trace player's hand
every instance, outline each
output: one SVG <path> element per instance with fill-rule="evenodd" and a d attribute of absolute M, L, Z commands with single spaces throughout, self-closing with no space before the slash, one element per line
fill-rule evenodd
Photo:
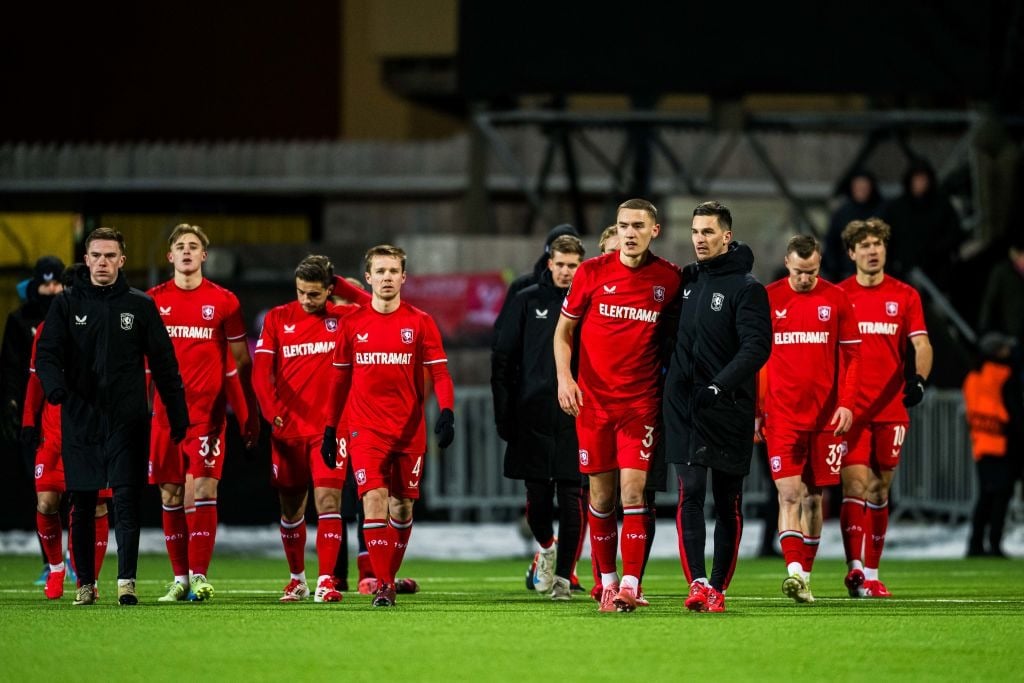
<path fill-rule="evenodd" d="M 907 381 L 904 389 L 903 404 L 907 407 L 917 406 L 923 400 L 925 380 L 920 374 L 915 374 L 914 378 Z"/>
<path fill-rule="evenodd" d="M 445 408 L 441 412 L 439 417 L 435 425 L 434 432 L 438 437 L 438 444 L 439 448 L 444 449 L 451 445 L 454 439 L 454 414 L 451 409 Z"/>
<path fill-rule="evenodd" d="M 335 469 L 337 465 L 337 446 L 338 448 L 336 428 L 332 426 L 327 426 L 324 431 L 323 438 L 320 451 L 325 465 L 330 469 Z"/>
<path fill-rule="evenodd" d="M 829 424 L 835 426 L 834 435 L 839 436 L 848 432 L 853 423 L 853 415 L 850 409 L 840 406 L 836 410 Z"/>
<path fill-rule="evenodd" d="M 765 443 L 764 428 L 764 415 L 756 415 L 754 422 L 754 439 L 755 443 Z"/>
<path fill-rule="evenodd" d="M 244 427 L 242 436 L 245 448 L 248 452 L 254 450 L 258 444 L 261 428 L 259 414 L 251 416 Z"/>
<path fill-rule="evenodd" d="M 704 410 L 710 408 L 716 403 L 721 392 L 721 388 L 714 383 L 701 388 L 698 392 L 695 398 L 695 402 L 697 410 Z"/>
<path fill-rule="evenodd" d="M 558 385 L 558 399 L 562 411 L 574 417 L 579 415 L 580 408 L 583 403 L 582 393 L 577 383 L 571 377 L 565 380 L 559 378 Z"/>
<path fill-rule="evenodd" d="M 184 425 L 182 426 L 176 426 L 171 428 L 170 437 L 173 444 L 178 445 L 185 439 L 187 432 L 188 425 Z"/>
<path fill-rule="evenodd" d="M 35 426 L 26 426 L 21 429 L 20 436 L 21 443 L 32 453 L 33 453 L 37 450 L 40 443 L 40 436 L 39 429 Z"/>
<path fill-rule="evenodd" d="M 61 405 L 68 399 L 68 392 L 63 388 L 58 387 L 51 392 L 47 398 L 50 404 L 55 405 Z"/>

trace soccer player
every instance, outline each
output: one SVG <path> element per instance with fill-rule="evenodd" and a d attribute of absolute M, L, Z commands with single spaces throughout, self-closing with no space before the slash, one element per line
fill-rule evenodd
<path fill-rule="evenodd" d="M 696 266 L 687 266 L 676 342 L 666 380 L 664 407 L 667 460 L 675 463 L 680 483 L 677 516 L 677 530 L 682 568 L 690 587 L 685 606 L 695 612 L 725 612 L 725 595 L 735 568 L 742 531 L 742 491 L 744 477 L 749 474 L 757 397 L 756 376 L 771 351 L 771 324 L 766 290 L 751 273 L 755 257 L 748 246 L 733 240 L 731 211 L 717 201 L 700 203 L 693 211 L 691 236 L 697 260 Z M 714 560 L 709 581 L 704 559 L 706 536 L 704 509 L 709 469 L 715 505 Z"/>
<path fill-rule="evenodd" d="M 682 276 L 678 267 L 650 252 L 650 243 L 660 232 L 655 205 L 644 199 L 630 199 L 618 206 L 617 221 L 620 250 L 584 262 L 579 268 L 562 308 L 553 343 L 558 381 L 558 398 L 561 409 L 576 418 L 580 471 L 589 476 L 590 498 L 588 517 L 592 553 L 602 573 L 601 612 L 635 610 L 647 536 L 646 519 L 648 513 L 644 495 L 651 458 L 660 436 L 663 353 L 663 339 L 673 331 Z M 618 534 L 615 512 L 615 491 L 618 483 L 624 516 L 621 546 L 623 575 L 620 583 L 616 562 Z M 578 360 L 578 384 L 573 375 L 573 339 L 581 325 Z"/>
<path fill-rule="evenodd" d="M 344 435 L 336 444 L 338 469 L 328 468 L 320 456 L 324 417 L 324 401 L 333 377 L 331 365 L 341 319 L 358 308 L 353 305 L 336 305 L 329 300 L 336 287 L 345 287 L 344 279 L 335 277 L 332 264 L 326 256 L 310 255 L 301 261 L 295 271 L 296 301 L 273 308 L 266 315 L 255 353 L 253 383 L 263 416 L 272 426 L 272 483 L 278 490 L 281 513 L 281 537 L 290 572 L 290 580 L 284 589 L 280 602 L 298 602 L 310 595 L 305 573 L 306 524 L 304 514 L 311 482 L 318 517 L 317 536 L 318 576 L 314 602 L 339 602 L 342 598 L 333 574 L 342 537 L 341 498 L 347 453 Z"/>
<path fill-rule="evenodd" d="M 846 437 L 850 448 L 842 463 L 843 500 L 839 516 L 849 571 L 844 581 L 851 597 L 883 598 L 892 595 L 879 579 L 878 570 L 887 530 L 889 492 L 909 425 L 908 407 L 916 405 L 923 399 L 925 382 L 932 368 L 933 353 L 925 323 L 920 296 L 914 288 L 885 273 L 887 250 L 891 233 L 890 226 L 880 219 L 872 218 L 865 221 L 852 221 L 843 229 L 842 240 L 856 267 L 856 274 L 839 284 L 853 305 L 862 341 L 862 357 L 871 361 L 861 364 L 854 426 Z M 914 349 L 914 374 L 905 381 L 906 349 L 908 339 Z"/>
<path fill-rule="evenodd" d="M 814 603 L 809 581 L 822 529 L 822 488 L 838 484 L 846 445 L 843 437 L 852 425 L 860 363 L 860 337 L 850 300 L 841 289 L 818 277 L 821 259 L 820 245 L 814 237 L 799 235 L 789 239 L 785 261 L 789 276 L 767 285 L 773 329 L 772 353 L 765 367 L 767 386 L 764 399 L 763 429 L 772 475 L 779 493 L 779 537 L 788 576 L 782 584 L 783 593 L 800 603 Z"/>
<path fill-rule="evenodd" d="M 525 480 L 527 499 L 526 515 L 528 524 L 540 548 L 533 583 L 534 590 L 557 601 L 570 600 L 572 571 L 582 543 L 583 500 L 577 459 L 578 449 L 574 420 L 559 409 L 557 401 L 557 382 L 551 346 L 560 306 L 584 255 L 584 246 L 578 238 L 564 235 L 551 242 L 548 270 L 538 283 L 520 291 L 512 301 L 504 326 L 500 329 L 492 357 L 491 381 L 497 430 L 507 444 L 504 461 L 504 473 L 507 478 Z M 553 523 L 555 515 L 553 499 L 558 496 L 559 539 L 555 540 Z"/>
<path fill-rule="evenodd" d="M 365 276 L 372 290 L 372 301 L 342 320 L 333 362 L 338 371 L 329 378 L 332 384 L 322 443 L 324 464 L 340 466 L 335 455 L 346 440 L 365 517 L 363 529 L 377 585 L 372 605 L 381 608 L 395 605 L 395 577 L 403 559 L 412 530 L 414 501 L 418 498 L 426 448 L 424 417 L 424 368 L 429 369 L 440 414 L 434 429 L 441 449 L 450 445 L 454 437 L 454 389 L 438 329 L 431 316 L 401 300 L 401 288 L 406 278 L 406 254 L 401 248 L 381 244 L 366 251 Z M 339 437 L 335 428 L 343 409 L 346 432 Z"/>
<path fill-rule="evenodd" d="M 122 605 L 137 605 L 136 580 L 140 532 L 139 511 L 146 474 L 146 451 L 151 423 L 146 391 L 146 363 L 168 413 L 172 443 L 184 440 L 189 423 L 184 388 L 171 342 L 152 298 L 129 286 L 122 272 L 126 260 L 124 238 L 116 229 L 100 227 L 85 237 L 85 269 L 76 270 L 72 287 L 59 295 L 52 305 L 38 343 L 36 369 L 49 403 L 61 406 L 62 457 L 66 484 L 72 499 L 71 529 L 73 553 L 80 583 L 74 605 L 92 605 L 97 599 L 94 562 L 95 530 L 94 516 L 100 488 L 113 487 L 114 522 L 118 551 L 118 602 Z"/>
<path fill-rule="evenodd" d="M 167 593 L 158 601 L 169 602 L 187 599 L 190 588 L 198 601 L 209 599 L 215 592 L 207 577 L 217 531 L 217 488 L 223 472 L 226 441 L 226 396 L 231 382 L 240 381 L 243 398 L 231 402 L 239 419 L 247 449 L 255 446 L 259 432 L 259 418 L 250 380 L 251 364 L 240 304 L 235 294 L 204 277 L 202 268 L 208 254 L 209 238 L 200 226 L 180 223 L 169 234 L 167 258 L 173 267 L 173 278 L 149 290 L 173 344 L 185 387 L 191 422 L 186 438 L 178 445 L 170 441 L 167 411 L 158 396 L 154 401 L 154 417 L 150 440 L 149 483 L 159 486 L 162 505 L 162 527 L 174 576 Z M 195 494 L 195 512 L 186 516 L 184 505 L 186 477 L 192 475 Z"/>

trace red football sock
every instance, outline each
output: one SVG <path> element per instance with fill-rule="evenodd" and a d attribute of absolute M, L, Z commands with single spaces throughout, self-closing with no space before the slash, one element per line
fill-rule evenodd
<path fill-rule="evenodd" d="M 590 528 L 591 554 L 598 567 L 599 572 L 604 573 L 616 572 L 616 554 L 618 542 L 617 523 L 614 509 L 606 513 L 597 512 L 593 507 L 588 506 L 588 521 Z"/>
<path fill-rule="evenodd" d="M 406 521 L 400 521 L 392 518 L 389 523 L 389 529 L 391 533 L 392 552 L 391 571 L 392 576 L 397 577 L 401 565 L 406 551 L 411 533 L 413 522 L 412 518 Z"/>
<path fill-rule="evenodd" d="M 804 536 L 803 543 L 803 556 L 801 560 L 802 567 L 805 572 L 811 573 L 820 542 L 820 536 Z"/>
<path fill-rule="evenodd" d="M 368 551 L 362 551 L 357 556 L 357 566 L 360 581 L 365 578 L 375 578 L 375 576 Z"/>
<path fill-rule="evenodd" d="M 877 569 L 879 565 L 884 546 L 887 529 L 889 513 L 887 500 L 879 505 L 867 502 L 867 516 L 869 520 L 868 529 L 866 536 L 864 566 L 868 568 Z"/>
<path fill-rule="evenodd" d="M 306 524 L 303 516 L 297 522 L 288 522 L 283 519 L 280 520 L 280 531 L 285 554 L 289 569 L 292 574 L 302 574 L 305 569 L 305 560 L 304 555 L 306 543 Z"/>
<path fill-rule="evenodd" d="M 852 497 L 844 497 L 842 503 L 840 511 L 840 521 L 847 564 L 855 560 L 864 562 L 864 543 L 867 520 L 866 505 L 863 499 Z"/>
<path fill-rule="evenodd" d="M 189 561 L 188 552 L 189 548 L 187 524 L 183 506 L 169 506 L 163 505 L 162 524 L 165 537 L 165 542 L 174 576 L 187 576 Z"/>
<path fill-rule="evenodd" d="M 625 506 L 620 544 L 624 576 L 631 576 L 639 578 L 642 572 L 647 536 L 647 516 L 648 512 L 645 505 L 638 506 Z"/>
<path fill-rule="evenodd" d="M 784 560 L 787 566 L 795 562 L 802 564 L 802 559 L 804 551 L 803 536 L 802 532 L 797 530 L 785 530 L 779 532 L 779 538 Z"/>
<path fill-rule="evenodd" d="M 318 515 L 318 520 L 316 546 L 318 562 L 318 572 L 319 576 L 333 575 L 338 556 L 341 541 L 342 529 L 341 513 L 324 513 Z"/>
<path fill-rule="evenodd" d="M 384 519 L 372 519 L 366 518 L 363 524 L 363 531 L 374 573 L 379 582 L 386 583 L 394 583 L 394 576 L 391 569 L 392 554 L 391 541 L 388 522 Z"/>
<path fill-rule="evenodd" d="M 36 514 L 37 532 L 40 539 L 47 562 L 52 565 L 57 565 L 63 562 L 62 533 L 60 515 L 56 513 L 50 514 L 44 514 L 37 510 Z"/>
<path fill-rule="evenodd" d="M 106 514 L 95 518 L 95 571 L 94 576 L 98 580 L 108 550 L 109 528 L 109 516 Z"/>
<path fill-rule="evenodd" d="M 218 519 L 217 500 L 213 498 L 197 498 L 195 504 L 195 513 L 187 516 L 189 531 L 189 560 L 190 568 L 194 574 L 207 574 L 216 538 Z"/>

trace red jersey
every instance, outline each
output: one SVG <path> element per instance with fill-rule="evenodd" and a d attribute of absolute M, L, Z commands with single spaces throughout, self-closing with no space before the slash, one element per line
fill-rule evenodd
<path fill-rule="evenodd" d="M 172 280 L 157 285 L 147 292 L 153 299 L 171 340 L 181 373 L 192 426 L 207 432 L 211 426 L 219 427 L 226 419 L 223 385 L 229 369 L 227 365 L 228 342 L 244 340 L 246 334 L 239 301 L 232 292 L 204 278 L 197 288 L 190 290 L 182 289 Z M 158 393 L 154 401 L 154 417 L 160 425 L 168 425 L 167 412 Z"/>
<path fill-rule="evenodd" d="M 56 451 L 60 452 L 62 431 L 61 422 L 61 410 L 59 405 L 54 405 L 45 400 L 44 392 L 35 369 L 37 345 L 43 329 L 44 321 L 37 326 L 33 340 L 29 367 L 30 375 L 23 407 L 22 425 L 38 427 L 42 440 L 55 445 Z"/>
<path fill-rule="evenodd" d="M 905 383 L 904 372 L 907 340 L 915 336 L 927 334 L 922 305 L 918 292 L 911 286 L 886 274 L 881 283 L 872 287 L 859 285 L 855 275 L 838 284 L 847 294 L 853 306 L 863 344 L 861 354 L 866 361 L 861 364 L 858 399 L 855 417 L 858 422 L 904 422 L 910 419 L 902 400 Z"/>
<path fill-rule="evenodd" d="M 307 314 L 296 300 L 270 310 L 265 316 L 263 328 L 254 353 L 253 386 L 264 418 L 272 422 L 277 415 L 283 418 L 284 426 L 274 429 L 274 436 L 284 439 L 322 435 L 326 424 L 326 401 L 335 377 L 331 365 L 342 317 L 357 309 L 350 305 L 339 306 L 328 301 L 322 311 L 316 314 Z"/>
<path fill-rule="evenodd" d="M 447 360 L 437 325 L 427 313 L 403 301 L 397 309 L 389 313 L 380 313 L 371 306 L 362 306 L 343 320 L 334 357 L 335 367 L 351 370 L 351 380 L 344 407 L 344 419 L 354 440 L 362 432 L 369 432 L 390 445 L 391 451 L 418 455 L 426 452 L 426 440 L 424 410 L 424 368 L 431 370 L 434 381 L 434 388 L 440 408 L 452 408 L 451 378 L 447 371 Z"/>
<path fill-rule="evenodd" d="M 661 395 L 663 362 L 661 340 L 664 331 L 673 332 L 674 319 L 665 322 L 665 316 L 678 312 L 682 272 L 675 264 L 649 253 L 644 263 L 635 269 L 621 263 L 618 251 L 584 261 L 577 270 L 561 310 L 562 315 L 581 322 L 578 381 L 585 402 L 608 412 L 658 403 Z"/>
<path fill-rule="evenodd" d="M 772 351 L 766 366 L 767 382 L 764 409 L 766 420 L 800 430 L 826 430 L 837 407 L 844 406 L 853 411 L 856 419 L 857 373 L 860 363 L 860 338 L 853 309 L 846 294 L 839 287 L 819 278 L 812 291 L 800 293 L 793 290 L 786 277 L 767 286 L 773 329 Z M 839 350 L 851 363 L 840 378 Z"/>

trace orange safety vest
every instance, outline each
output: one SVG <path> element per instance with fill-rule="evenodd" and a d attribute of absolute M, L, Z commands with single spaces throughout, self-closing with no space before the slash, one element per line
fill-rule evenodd
<path fill-rule="evenodd" d="M 1005 428 L 1009 421 L 1009 415 L 1002 397 L 1003 386 L 1010 377 L 1012 370 L 1008 365 L 986 361 L 980 369 L 969 373 L 963 385 L 967 421 L 970 429 L 973 449 L 973 456 L 976 461 L 985 456 L 1005 456 L 1007 447 Z"/>

